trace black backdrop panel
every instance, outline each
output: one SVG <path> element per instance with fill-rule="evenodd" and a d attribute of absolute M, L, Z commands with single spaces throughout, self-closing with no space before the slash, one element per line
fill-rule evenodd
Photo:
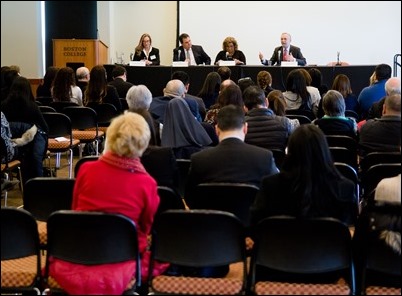
<path fill-rule="evenodd" d="M 46 52 L 46 67 L 53 65 L 53 39 L 97 39 L 97 1 L 81 1 L 73 3 L 70 1 L 45 1 L 45 8 Z"/>

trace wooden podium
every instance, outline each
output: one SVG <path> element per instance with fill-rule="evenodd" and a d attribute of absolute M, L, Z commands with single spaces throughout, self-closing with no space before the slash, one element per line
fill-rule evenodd
<path fill-rule="evenodd" d="M 74 70 L 79 66 L 84 66 L 91 70 L 95 65 L 104 64 L 108 64 L 108 46 L 101 41 L 96 39 L 53 39 L 53 65 L 57 67 L 62 67 L 71 66 Z"/>

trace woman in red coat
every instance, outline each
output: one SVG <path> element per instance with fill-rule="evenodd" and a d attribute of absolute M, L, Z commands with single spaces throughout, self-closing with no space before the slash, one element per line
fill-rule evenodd
<path fill-rule="evenodd" d="M 140 161 L 140 157 L 148 145 L 150 138 L 150 131 L 148 125 L 142 116 L 132 112 L 128 112 L 114 119 L 108 129 L 105 145 L 105 150 L 102 156 L 96 161 L 83 163 L 77 176 L 74 189 L 72 209 L 82 211 L 97 211 L 123 214 L 133 220 L 137 226 L 139 245 L 142 260 L 141 265 L 143 280 L 146 281 L 149 259 L 147 251 L 147 238 L 150 234 L 153 220 L 159 204 L 159 197 L 157 191 L 157 183 L 146 171 Z M 53 257 L 50 269 L 50 275 L 70 294 L 122 294 L 131 279 L 135 261 L 129 261 L 120 263 L 89 266 L 69 263 Z"/>

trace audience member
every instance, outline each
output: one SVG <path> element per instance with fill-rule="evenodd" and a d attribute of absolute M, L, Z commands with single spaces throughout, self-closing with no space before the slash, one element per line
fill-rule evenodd
<path fill-rule="evenodd" d="M 127 71 L 125 67 L 118 65 L 117 64 L 112 71 L 112 76 L 113 80 L 109 82 L 108 83 L 108 84 L 114 86 L 118 92 L 119 98 L 126 98 L 126 95 L 128 91 L 133 85 L 132 83 L 128 82 L 127 81 Z"/>
<path fill-rule="evenodd" d="M 150 134 L 148 126 L 143 117 L 130 111 L 113 119 L 106 136 L 106 144 L 104 153 L 97 161 L 87 162 L 82 165 L 77 176 L 74 189 L 72 209 L 79 211 L 100 211 L 121 214 L 131 219 L 136 223 L 138 232 L 139 248 L 141 255 L 141 265 L 142 281 L 146 282 L 149 265 L 149 255 L 147 238 L 151 233 L 153 220 L 159 204 L 159 197 L 157 191 L 157 183 L 147 172 L 141 163 L 140 157 L 148 145 Z M 122 294 L 132 277 L 135 264 L 132 260 L 119 263 L 89 266 L 76 263 L 68 263 L 58 258 L 50 258 L 50 275 L 70 294 Z"/>
<path fill-rule="evenodd" d="M 208 109 L 217 102 L 216 101 L 216 100 L 218 96 L 221 82 L 221 78 L 219 74 L 216 72 L 212 72 L 208 73 L 205 79 L 202 87 L 200 91 L 197 96 L 201 98 L 205 104 L 205 108 Z"/>
<path fill-rule="evenodd" d="M 83 105 L 83 99 L 82 101 L 83 95 L 81 89 L 76 85 L 75 78 L 74 70 L 69 67 L 62 67 L 57 72 L 53 82 L 53 86 L 51 90 L 53 101 L 58 102 L 66 101 L 67 102 L 73 102 L 81 106 Z"/>
<path fill-rule="evenodd" d="M 243 94 L 245 108 L 247 112 L 245 119 L 248 126 L 248 131 L 245 137 L 245 142 L 257 146 L 268 149 L 278 149 L 284 151 L 287 145 L 288 138 L 292 131 L 290 120 L 285 117 L 275 115 L 273 111 L 267 107 L 269 106 L 268 100 L 265 96 L 263 91 L 259 86 L 255 85 L 256 86 L 251 86 L 246 89 Z"/>
<path fill-rule="evenodd" d="M 338 91 L 341 93 L 345 101 L 345 109 L 355 111 L 358 115 L 360 108 L 359 110 L 359 105 L 357 100 L 357 96 L 354 94 L 352 90 L 350 81 L 347 75 L 343 74 L 338 74 L 335 78 L 332 85 L 331 89 Z"/>
<path fill-rule="evenodd" d="M 239 50 L 238 49 L 238 45 L 237 40 L 233 37 L 226 37 L 223 42 L 222 45 L 222 49 L 217 55 L 215 59 L 215 65 L 218 65 L 220 61 L 226 61 L 230 60 L 234 61 L 236 65 L 246 65 L 246 58 L 243 52 Z"/>
<path fill-rule="evenodd" d="M 217 99 L 217 103 L 208 110 L 204 121 L 215 126 L 217 122 L 217 116 L 219 112 L 220 108 L 221 108 L 227 105 L 232 104 L 239 107 L 244 108 L 244 104 L 243 100 L 242 93 L 239 86 L 234 83 L 230 83 L 231 80 L 226 80 L 229 85 L 223 88 L 220 92 Z"/>
<path fill-rule="evenodd" d="M 85 92 L 84 101 L 84 106 L 89 106 L 92 104 L 96 104 L 109 103 L 115 106 L 118 112 L 122 112 L 122 108 L 118 93 L 116 89 L 113 85 L 108 85 L 107 80 L 107 76 L 105 68 L 101 65 L 97 65 L 92 68 L 90 72 L 90 79 L 87 88 Z"/>
<path fill-rule="evenodd" d="M 17 71 L 17 72 L 20 76 L 21 74 L 20 66 L 16 65 L 10 65 L 10 69 L 13 70 Z"/>
<path fill-rule="evenodd" d="M 386 81 L 390 78 L 392 73 L 392 69 L 389 65 L 385 64 L 378 64 L 375 69 L 375 77 L 376 81 L 371 85 L 363 88 L 358 97 L 358 101 L 360 109 L 359 113 L 362 119 L 366 119 L 370 108 L 373 104 L 378 101 L 386 95 L 385 90 L 385 85 Z"/>
<path fill-rule="evenodd" d="M 129 111 L 137 113 L 143 116 L 147 122 L 149 126 L 151 136 L 150 139 L 150 145 L 160 146 L 160 123 L 152 117 L 149 111 L 150 106 L 152 101 L 152 94 L 148 88 L 144 85 L 137 85 L 131 87 L 128 91 L 126 96 L 126 100 L 129 107 Z"/>
<path fill-rule="evenodd" d="M 288 33 L 281 33 L 281 46 L 275 48 L 271 58 L 270 59 L 272 65 L 280 65 L 282 61 L 297 61 L 299 66 L 306 66 L 306 60 L 303 56 L 299 47 L 294 46 L 290 44 L 291 42 L 291 35 Z M 259 58 L 263 65 L 268 65 L 268 60 L 264 59 L 263 55 L 260 51 Z"/>
<path fill-rule="evenodd" d="M 181 45 L 173 50 L 173 61 L 186 61 L 190 65 L 203 65 L 201 64 L 210 65 L 211 63 L 211 59 L 208 55 L 200 45 L 192 45 L 190 36 L 186 33 L 183 33 L 179 36 L 179 40 Z"/>
<path fill-rule="evenodd" d="M 336 218 L 352 226 L 357 218 L 357 197 L 355 193 L 355 186 L 352 181 L 342 176 L 340 172 L 335 168 L 325 136 L 317 126 L 310 124 L 305 124 L 297 128 L 289 138 L 287 154 L 282 165 L 281 173 L 263 178 L 260 189 L 253 204 L 250 209 L 252 221 L 254 225 L 264 218 L 276 215 L 288 215 L 301 218 L 324 217 L 331 217 Z"/>
<path fill-rule="evenodd" d="M 311 82 L 309 85 L 318 89 L 320 96 L 323 97 L 323 96 L 328 90 L 328 89 L 327 85 L 323 84 L 323 80 L 321 71 L 319 69 L 315 68 L 310 68 L 308 71 L 309 74 L 311 78 Z"/>
<path fill-rule="evenodd" d="M 237 85 L 236 82 L 232 81 L 234 80 L 228 79 L 224 79 L 226 80 L 222 80 L 220 87 L 219 92 L 222 92 L 227 86 L 232 85 Z"/>
<path fill-rule="evenodd" d="M 42 82 L 38 87 L 36 91 L 36 98 L 41 97 L 52 97 L 51 93 L 51 89 L 53 82 L 54 79 L 59 69 L 58 67 L 51 66 L 47 68 L 47 69 Z"/>
<path fill-rule="evenodd" d="M 28 79 L 21 76 L 15 78 L 10 90 L 9 94 L 6 100 L 2 102 L 1 107 L 2 111 L 9 122 L 10 122 L 11 132 L 14 137 L 21 137 L 26 130 L 34 125 L 37 127 L 37 131 L 31 143 L 24 148 L 24 153 L 22 157 L 22 177 L 24 183 L 31 178 L 43 176 L 43 161 L 46 151 L 47 143 L 48 139 L 47 135 L 48 131 L 48 127 L 38 106 L 35 102 L 30 83 Z"/>
<path fill-rule="evenodd" d="M 401 203 L 401 173 L 396 176 L 382 179 L 378 184 L 376 187 L 375 191 L 375 195 L 374 199 L 388 202 Z"/>
<path fill-rule="evenodd" d="M 11 86 L 15 78 L 19 76 L 19 74 L 15 69 L 11 69 L 10 67 L 7 68 L 3 67 L 2 70 L 2 77 L 1 96 L 1 101 L 4 101 L 7 97 L 9 93 Z"/>
<path fill-rule="evenodd" d="M 314 89 L 307 84 L 305 75 L 299 69 L 295 69 L 288 73 L 286 84 L 286 90 L 283 94 L 287 104 L 287 109 L 295 110 L 308 110 L 313 111 L 314 114 L 317 115 L 318 107 L 321 98 L 318 91 L 315 92 Z"/>
<path fill-rule="evenodd" d="M 259 71 L 257 75 L 257 77 L 256 81 L 258 86 L 263 90 L 266 97 L 267 97 L 270 92 L 274 90 L 272 87 L 272 78 L 271 74 L 267 71 Z"/>
<path fill-rule="evenodd" d="M 240 88 L 241 92 L 244 93 L 244 90 L 250 86 L 255 85 L 255 83 L 253 79 L 249 77 L 243 77 L 245 78 L 240 78 L 237 83 Z"/>
<path fill-rule="evenodd" d="M 231 69 L 229 67 L 225 66 L 222 66 L 218 68 L 217 72 L 220 76 L 221 78 L 222 83 L 223 81 L 231 78 Z"/>
<path fill-rule="evenodd" d="M 351 118 L 345 116 L 345 101 L 341 93 L 335 90 L 329 90 L 324 96 L 322 100 L 322 104 L 324 112 L 324 116 L 322 118 L 318 118 L 313 121 L 313 124 L 317 125 L 326 135 L 345 135 L 357 139 L 357 124 L 355 120 Z"/>
<path fill-rule="evenodd" d="M 191 210 L 193 192 L 198 184 L 208 182 L 233 182 L 253 184 L 259 186 L 263 176 L 274 174 L 278 172 L 272 154 L 269 150 L 244 143 L 245 137 L 247 133 L 247 124 L 245 120 L 244 110 L 241 107 L 230 104 L 222 107 L 218 115 L 216 129 L 219 139 L 219 144 L 215 147 L 209 148 L 197 153 L 193 154 L 191 158 L 191 165 L 185 191 L 185 199 L 187 204 Z"/>
<path fill-rule="evenodd" d="M 182 92 L 180 97 L 173 98 L 167 103 L 162 132 L 161 143 L 161 147 L 172 147 L 175 155 L 177 159 L 190 159 L 191 154 L 201 150 L 210 145 L 212 142 L 211 138 L 203 127 L 200 122 L 197 121 L 191 113 L 187 103 L 183 100 L 184 92 Z"/>
<path fill-rule="evenodd" d="M 152 47 L 152 40 L 150 35 L 146 33 L 145 33 L 141 35 L 138 45 L 135 48 L 135 52 L 132 60 L 135 61 L 139 61 L 143 60 L 147 66 L 152 65 L 160 65 L 160 58 L 159 49 L 154 47 Z"/>
<path fill-rule="evenodd" d="M 182 81 L 185 86 L 185 88 L 186 94 L 184 98 L 189 105 L 191 111 L 197 119 L 200 123 L 205 116 L 206 111 L 206 107 L 204 102 L 203 99 L 197 96 L 192 95 L 189 93 L 190 85 L 190 77 L 187 72 L 181 71 L 176 71 L 172 73 L 171 78 L 172 80 L 175 79 Z M 196 101 L 197 105 L 194 103 Z"/>
<path fill-rule="evenodd" d="M 384 103 L 386 97 L 387 96 L 394 94 L 401 94 L 401 83 L 400 78 L 396 77 L 391 77 L 386 81 L 385 86 L 385 90 L 386 96 L 381 99 L 377 102 L 373 103 L 369 110 L 368 114 L 367 119 L 380 118 L 382 115 L 382 111 Z"/>
<path fill-rule="evenodd" d="M 281 116 L 286 116 L 286 102 L 282 92 L 279 90 L 274 90 L 269 93 L 269 94 L 267 98 L 268 100 L 268 106 L 276 115 Z M 300 123 L 298 119 L 289 119 L 289 121 L 291 125 L 291 132 L 293 132 L 296 128 L 300 126 Z"/>
<path fill-rule="evenodd" d="M 385 98 L 382 114 L 381 118 L 368 119 L 365 124 L 361 126 L 359 134 L 359 144 L 360 148 L 359 150 L 360 156 L 364 157 L 367 153 L 377 151 L 400 151 L 401 135 L 401 94 L 393 94 Z"/>
<path fill-rule="evenodd" d="M 78 67 L 76 71 L 76 80 L 77 78 L 76 85 L 81 89 L 84 99 L 85 93 L 85 91 L 90 79 L 90 70 L 86 67 Z"/>

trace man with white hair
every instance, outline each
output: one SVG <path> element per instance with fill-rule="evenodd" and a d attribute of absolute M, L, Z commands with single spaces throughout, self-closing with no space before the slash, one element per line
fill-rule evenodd
<path fill-rule="evenodd" d="M 385 85 L 385 89 L 386 95 L 380 101 L 373 103 L 373 104 L 369 110 L 367 119 L 380 118 L 382 115 L 383 106 L 385 101 L 386 96 L 392 95 L 393 94 L 401 94 L 401 83 L 400 78 L 396 77 L 391 77 L 386 81 Z"/>
<path fill-rule="evenodd" d="M 84 67 L 81 67 L 77 68 L 76 73 L 76 85 L 81 89 L 83 98 L 84 98 L 86 88 L 90 79 L 90 72 L 88 68 L 83 66 Z"/>

